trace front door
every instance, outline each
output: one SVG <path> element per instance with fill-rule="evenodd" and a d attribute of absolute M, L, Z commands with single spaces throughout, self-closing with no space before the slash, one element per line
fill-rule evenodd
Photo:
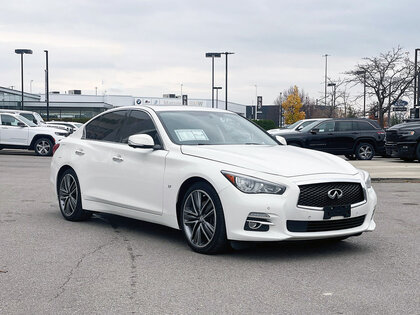
<path fill-rule="evenodd" d="M 8 114 L 1 114 L 0 116 L 1 124 L 0 128 L 1 140 L 1 144 L 10 145 L 25 146 L 29 145 L 28 141 L 29 127 L 25 125 L 26 126 L 18 126 L 18 124 L 22 122 L 13 116 Z"/>
<path fill-rule="evenodd" d="M 334 125 L 335 125 L 334 121 L 327 120 L 321 123 L 312 129 L 312 130 L 308 136 L 307 143 L 308 148 L 322 151 L 327 152 L 331 151 L 332 144 L 332 140 L 334 136 Z"/>
<path fill-rule="evenodd" d="M 161 214 L 163 210 L 163 184 L 165 165 L 165 160 L 168 152 L 162 148 L 157 150 L 149 149 L 133 148 L 128 145 L 128 137 L 135 134 L 149 134 L 154 140 L 155 144 L 162 144 L 156 129 L 154 123 L 149 114 L 141 110 L 132 110 L 127 118 L 120 132 L 120 144 L 113 147 L 111 153 L 111 164 L 108 175 L 113 181 L 113 188 L 116 192 L 113 195 L 113 203 L 129 210 L 134 210 L 146 213 L 157 214 Z"/>

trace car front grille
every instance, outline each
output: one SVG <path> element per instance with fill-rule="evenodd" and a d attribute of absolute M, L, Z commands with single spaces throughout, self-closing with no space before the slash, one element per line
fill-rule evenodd
<path fill-rule="evenodd" d="M 398 135 L 396 130 L 389 130 L 387 131 L 386 132 L 386 138 L 387 142 L 398 142 Z"/>
<path fill-rule="evenodd" d="M 333 182 L 331 183 L 320 183 L 316 184 L 300 185 L 300 193 L 299 197 L 298 206 L 317 207 L 322 208 L 326 206 L 336 206 L 354 204 L 364 201 L 364 194 L 363 189 L 360 183 Z M 328 192 L 334 189 L 338 189 L 342 191 L 342 197 L 338 199 L 332 199 L 328 197 Z"/>
<path fill-rule="evenodd" d="M 348 229 L 360 226 L 363 224 L 366 216 L 365 215 L 361 216 L 355 217 L 354 218 L 335 220 L 313 221 L 301 221 L 287 220 L 287 229 L 291 232 L 319 232 L 328 231 L 341 230 Z"/>

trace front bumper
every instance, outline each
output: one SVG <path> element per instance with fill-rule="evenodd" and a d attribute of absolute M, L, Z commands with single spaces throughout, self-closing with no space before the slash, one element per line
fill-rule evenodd
<path fill-rule="evenodd" d="M 287 223 L 288 220 L 299 221 L 325 221 L 342 220 L 346 218 L 336 216 L 327 220 L 323 219 L 324 214 L 323 210 L 308 209 L 297 206 L 300 190 L 298 184 L 347 181 L 360 182 L 360 176 L 351 176 L 347 178 L 332 176 L 323 181 L 318 178 L 309 178 L 301 179 L 297 182 L 288 182 L 286 192 L 282 195 L 258 194 L 244 194 L 232 185 L 219 192 L 219 196 L 223 205 L 228 239 L 242 241 L 267 241 L 300 240 L 320 239 L 347 236 L 358 234 L 368 231 L 373 231 L 377 225 L 373 220 L 373 216 L 377 201 L 377 197 L 373 188 L 366 189 L 365 184 L 361 183 L 365 191 L 365 201 L 357 205 L 352 206 L 350 219 L 362 216 L 365 216 L 362 224 L 356 227 L 337 230 L 333 230 L 317 232 L 292 232 L 288 230 Z M 269 214 L 271 224 L 268 231 L 255 231 L 245 230 L 244 225 L 250 213 L 255 212 Z"/>
<path fill-rule="evenodd" d="M 401 142 L 397 143 L 387 143 L 385 147 L 387 155 L 389 155 L 393 157 L 406 158 L 412 158 L 415 156 L 416 142 Z"/>

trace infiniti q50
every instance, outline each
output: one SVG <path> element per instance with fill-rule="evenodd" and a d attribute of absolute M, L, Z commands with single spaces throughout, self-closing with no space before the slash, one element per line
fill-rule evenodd
<path fill-rule="evenodd" d="M 146 107 L 134 106 L 110 110 L 95 117 L 74 133 L 56 145 L 51 167 L 51 179 L 56 191 L 61 212 L 65 219 L 72 221 L 88 219 L 92 213 L 110 213 L 160 224 L 181 230 L 189 246 L 195 251 L 208 254 L 220 252 L 229 247 L 229 241 L 273 241 L 323 239 L 328 238 L 338 240 L 376 229 L 373 217 L 377 199 L 367 172 L 356 169 L 345 160 L 327 153 L 284 145 L 240 115 L 224 110 L 187 107 L 164 106 Z"/>

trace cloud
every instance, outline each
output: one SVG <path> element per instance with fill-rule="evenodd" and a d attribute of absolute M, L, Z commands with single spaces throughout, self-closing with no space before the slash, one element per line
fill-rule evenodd
<path fill-rule="evenodd" d="M 34 80 L 33 91 L 43 91 L 44 48 L 50 50 L 51 86 L 58 91 L 79 88 L 86 91 L 94 91 L 94 86 L 123 94 L 158 96 L 163 93 L 177 92 L 181 83 L 191 98 L 207 98 L 211 96 L 210 81 L 210 60 L 203 57 L 206 51 L 235 51 L 229 60 L 230 67 L 229 92 L 233 101 L 250 104 L 255 97 L 255 83 L 267 103 L 272 102 L 279 93 L 294 83 L 305 89 L 314 98 L 321 97 L 324 66 L 323 54 L 329 53 L 329 76 L 334 78 L 340 76 L 365 56 L 373 56 L 399 45 L 411 51 L 418 45 L 417 13 L 420 6 L 416 1 L 336 1 L 329 0 L 319 1 L 300 0 L 290 1 L 261 0 L 257 1 L 206 1 L 186 0 L 182 1 L 142 0 L 101 1 L 97 0 L 50 1 L 46 0 L 30 1 L 5 1 L 0 12 L 0 51 L 1 59 L 0 85 L 19 85 L 19 60 L 13 52 L 15 48 L 32 48 L 35 55 L 25 57 L 25 76 L 27 80 Z M 216 62 L 216 82 L 221 86 L 224 82 L 224 60 L 219 58 Z"/>

